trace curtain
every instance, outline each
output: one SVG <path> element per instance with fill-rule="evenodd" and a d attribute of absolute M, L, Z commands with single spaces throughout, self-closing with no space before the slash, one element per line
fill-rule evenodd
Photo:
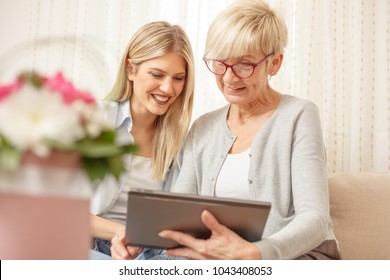
<path fill-rule="evenodd" d="M 285 17 L 289 32 L 289 40 L 281 70 L 270 82 L 275 89 L 281 92 L 313 101 L 319 108 L 328 160 L 329 172 L 359 171 L 389 173 L 390 167 L 390 0 L 268 0 L 269 5 L 277 10 Z M 222 107 L 226 102 L 217 88 L 213 77 L 206 68 L 202 60 L 207 29 L 216 14 L 230 4 L 232 0 L 166 0 L 162 1 L 156 0 L 69 0 L 65 1 L 45 0 L 1 0 L 0 5 L 0 33 L 2 40 L 0 47 L 0 82 L 10 79 L 20 70 L 33 67 L 44 73 L 61 70 L 80 87 L 90 90 L 99 97 L 103 97 L 110 89 L 115 78 L 118 64 L 130 38 L 137 28 L 150 21 L 162 20 L 181 25 L 187 32 L 193 47 L 196 63 L 196 87 L 193 119 L 206 112 Z"/>

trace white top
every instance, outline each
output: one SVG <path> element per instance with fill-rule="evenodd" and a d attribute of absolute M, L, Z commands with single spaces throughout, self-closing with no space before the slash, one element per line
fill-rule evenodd
<path fill-rule="evenodd" d="M 152 163 L 150 158 L 140 157 L 142 156 L 133 155 L 132 159 L 130 164 L 128 177 L 120 194 L 118 198 L 108 212 L 101 217 L 118 222 L 125 225 L 127 209 L 128 192 L 130 189 L 139 188 L 151 190 L 162 190 L 163 181 L 153 179 L 152 174 Z"/>
<path fill-rule="evenodd" d="M 249 149 L 241 153 L 235 154 L 228 154 L 222 167 L 219 173 L 216 184 L 215 193 L 216 197 L 221 197 L 243 199 L 250 199 L 250 196 L 248 182 L 248 176 L 250 160 L 250 149 Z"/>

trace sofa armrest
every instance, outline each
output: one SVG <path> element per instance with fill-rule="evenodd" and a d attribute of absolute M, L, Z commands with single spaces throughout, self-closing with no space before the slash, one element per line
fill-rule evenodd
<path fill-rule="evenodd" d="M 334 231 L 339 244 L 341 255 L 343 259 L 390 259 L 390 174 L 378 174 L 370 173 L 356 172 L 354 173 L 340 173 L 329 176 L 330 212 L 334 226 Z"/>

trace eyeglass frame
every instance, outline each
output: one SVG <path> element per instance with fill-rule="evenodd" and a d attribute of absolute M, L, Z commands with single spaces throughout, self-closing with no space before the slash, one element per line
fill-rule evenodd
<path fill-rule="evenodd" d="M 269 57 L 269 56 L 273 55 L 273 52 L 271 52 L 271 53 L 262 58 L 259 62 L 255 63 L 246 62 L 242 62 L 236 63 L 231 65 L 219 60 L 208 59 L 204 58 L 203 59 L 206 65 L 206 66 L 209 70 L 211 72 L 215 75 L 220 76 L 224 76 L 229 68 L 231 68 L 232 71 L 235 76 L 241 79 L 245 79 L 250 78 L 253 74 L 255 70 L 258 65 Z M 252 73 L 247 77 L 242 77 L 238 75 L 235 71 L 233 67 L 240 64 L 243 64 L 248 65 L 252 67 Z M 221 63 L 225 66 L 225 70 L 223 73 L 219 74 L 216 73 L 211 70 L 207 62 L 208 61 L 215 61 Z"/>

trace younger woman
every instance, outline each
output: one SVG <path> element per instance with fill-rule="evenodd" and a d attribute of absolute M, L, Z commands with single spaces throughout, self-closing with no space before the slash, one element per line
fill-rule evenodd
<path fill-rule="evenodd" d="M 187 132 L 192 114 L 194 83 L 194 64 L 192 51 L 189 40 L 181 27 L 160 21 L 147 24 L 141 27 L 134 35 L 130 42 L 121 62 L 118 75 L 112 91 L 105 99 L 117 102 L 108 109 L 108 116 L 118 132 L 119 141 L 133 142 L 140 148 L 139 153 L 126 157 L 127 171 L 118 182 L 111 178 L 107 178 L 99 187 L 92 201 L 92 211 L 95 215 L 91 216 L 92 234 L 95 239 L 95 250 L 110 256 L 110 241 L 118 229 L 124 226 L 127 212 L 127 192 L 132 188 L 143 188 L 161 190 L 168 171 L 177 157 Z M 141 249 L 132 247 L 130 250 L 135 258 Z"/>

